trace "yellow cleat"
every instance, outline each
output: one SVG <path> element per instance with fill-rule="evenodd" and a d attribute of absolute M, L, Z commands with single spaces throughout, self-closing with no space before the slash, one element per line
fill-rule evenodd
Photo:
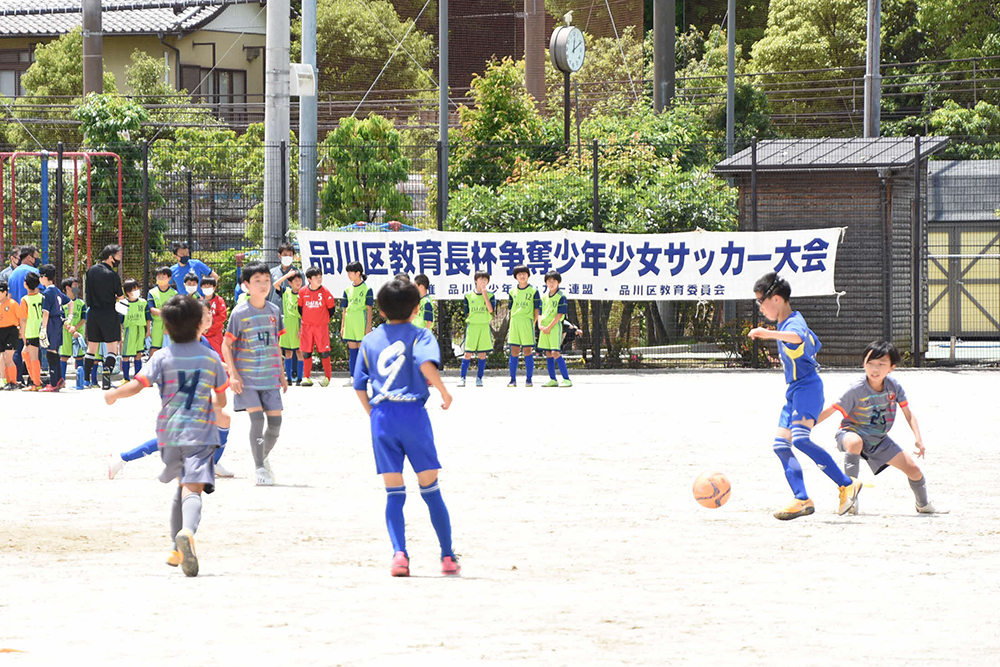
<path fill-rule="evenodd" d="M 166 564 L 172 567 L 176 567 L 180 565 L 183 561 L 183 555 L 177 550 L 171 551 L 166 560 Z"/>
<path fill-rule="evenodd" d="M 176 536 L 177 549 L 182 555 L 181 565 L 183 573 L 189 577 L 197 576 L 199 569 L 199 565 L 195 550 L 194 537 L 193 533 L 188 529 L 182 529 Z"/>
<path fill-rule="evenodd" d="M 854 505 L 863 486 L 857 479 L 851 478 L 851 484 L 848 486 L 843 486 L 839 487 L 839 502 L 838 515 L 845 515 Z"/>
<path fill-rule="evenodd" d="M 779 520 L 788 521 L 803 516 L 812 515 L 815 511 L 814 502 L 810 499 L 801 500 L 796 498 L 792 503 L 785 508 L 774 513 L 774 517 Z"/>

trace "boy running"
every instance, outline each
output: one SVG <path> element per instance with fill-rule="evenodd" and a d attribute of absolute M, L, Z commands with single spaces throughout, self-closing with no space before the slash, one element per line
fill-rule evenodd
<path fill-rule="evenodd" d="M 264 263 L 254 262 L 247 265 L 242 271 L 243 289 L 248 295 L 247 300 L 233 309 L 223 344 L 224 359 L 230 374 L 230 381 L 234 394 L 234 411 L 247 411 L 250 418 L 250 443 L 255 466 L 255 483 L 259 486 L 270 486 L 274 484 L 274 478 L 268 457 L 277 441 L 282 421 L 282 393 L 287 391 L 287 382 L 282 370 L 279 340 L 284 331 L 281 310 L 267 299 L 271 286 L 270 271 Z"/>
<path fill-rule="evenodd" d="M 122 324 L 122 360 L 123 384 L 130 381 L 131 369 L 134 360 L 136 375 L 142 369 L 142 355 L 145 350 L 145 342 L 151 331 L 152 315 L 147 301 L 140 299 L 141 293 L 138 282 L 133 279 L 127 279 L 123 284 L 123 289 L 126 298 L 120 304 L 124 312 L 121 312 Z"/>
<path fill-rule="evenodd" d="M 178 293 L 170 284 L 172 276 L 170 268 L 166 266 L 157 267 L 155 274 L 156 286 L 149 290 L 147 300 L 152 318 L 150 355 L 164 346 L 164 326 L 160 312 L 163 306 L 167 301 Z"/>
<path fill-rule="evenodd" d="M 285 367 L 286 379 L 289 385 L 294 381 L 297 385 L 301 385 L 304 371 L 304 358 L 301 349 L 301 339 L 300 335 L 301 321 L 298 304 L 299 294 L 303 284 L 303 276 L 298 270 L 288 272 L 294 274 L 288 278 L 290 288 L 281 291 L 283 321 L 285 328 L 285 333 L 281 336 L 279 343 L 285 358 Z M 284 280 L 287 274 L 281 278 Z"/>
<path fill-rule="evenodd" d="M 535 324 L 541 312 L 542 302 L 538 290 L 529 284 L 530 270 L 525 266 L 517 266 L 512 273 L 518 285 L 509 295 L 510 322 L 509 326 L 508 343 L 510 350 L 509 364 L 510 380 L 508 387 L 516 387 L 516 378 L 520 355 L 523 350 L 526 370 L 525 387 L 533 387 L 535 331 Z"/>
<path fill-rule="evenodd" d="M 823 409 L 823 384 L 818 373 L 818 364 L 815 357 L 822 345 L 814 333 L 810 330 L 801 314 L 792 310 L 790 303 L 791 288 L 788 282 L 772 271 L 755 282 L 754 290 L 760 311 L 766 319 L 777 322 L 777 331 L 761 327 L 752 329 L 748 334 L 751 339 L 776 340 L 788 387 L 785 395 L 786 404 L 781 413 L 773 448 L 784 468 L 786 477 L 796 499 L 787 507 L 774 513 L 775 519 L 789 520 L 815 513 L 815 506 L 806 491 L 801 467 L 792 450 L 793 445 L 812 459 L 839 487 L 839 501 L 838 514 L 843 515 L 852 507 L 861 489 L 861 483 L 847 476 L 837 465 L 830 454 L 811 441 L 810 433 Z"/>
<path fill-rule="evenodd" d="M 412 283 L 394 279 L 380 289 L 378 300 L 380 314 L 388 321 L 362 341 L 361 357 L 353 377 L 353 385 L 365 410 L 371 418 L 371 429 L 377 472 L 382 475 L 387 491 L 386 522 L 394 552 L 391 567 L 391 576 L 409 576 L 409 557 L 406 549 L 403 507 L 406 499 L 403 472 L 404 459 L 408 459 L 417 475 L 421 496 L 428 506 L 441 551 L 442 574 L 458 575 L 460 568 L 452 548 L 450 518 L 438 484 L 439 465 L 431 426 L 425 403 L 429 397 L 428 384 L 433 385 L 441 394 L 443 410 L 448 408 L 453 400 L 439 376 L 440 352 L 435 337 L 426 329 L 415 327 L 410 323 L 418 315 L 419 293 Z M 372 385 L 372 399 L 368 395 L 368 382 Z"/>
<path fill-rule="evenodd" d="M 301 317 L 300 348 L 304 361 L 304 375 L 301 386 L 307 387 L 312 386 L 311 374 L 312 368 L 312 354 L 314 350 L 320 356 L 325 376 L 318 381 L 321 387 L 328 387 L 332 374 L 330 355 L 330 335 L 329 324 L 334 312 L 337 300 L 331 292 L 322 285 L 322 271 L 318 266 L 312 266 L 305 272 L 309 285 L 299 290 L 298 297 L 298 310 Z"/>
<path fill-rule="evenodd" d="M 465 387 L 467 374 L 473 354 L 478 356 L 476 387 L 482 387 L 487 355 L 494 348 L 490 328 L 490 322 L 496 307 L 496 297 L 487 289 L 490 277 L 490 273 L 478 270 L 475 274 L 475 290 L 466 294 L 463 301 L 464 312 L 467 317 L 467 325 L 464 345 L 465 351 L 461 367 L 461 376 L 457 387 Z"/>
<path fill-rule="evenodd" d="M 135 379 L 105 395 L 106 404 L 113 405 L 117 399 L 131 397 L 153 384 L 158 384 L 162 406 L 157 421 L 157 439 L 165 467 L 158 478 L 165 484 L 178 478 L 179 484 L 171 508 L 171 536 L 175 547 L 166 560 L 168 565 L 181 567 L 186 576 L 193 577 L 200 571 L 193 538 L 201 519 L 203 491 L 210 494 L 214 491 L 214 468 L 212 459 L 219 442 L 214 409 L 225 407 L 226 372 L 218 355 L 198 343 L 197 337 L 203 314 L 203 307 L 193 298 L 176 296 L 163 305 L 161 314 L 173 344 L 154 355 L 143 372 L 137 374 Z"/>
<path fill-rule="evenodd" d="M 349 372 L 353 378 L 361 341 L 372 329 L 372 318 L 374 302 L 374 296 L 371 288 L 366 285 L 364 281 L 366 277 L 363 272 L 363 267 L 360 262 L 353 262 L 346 267 L 347 278 L 353 283 L 344 292 L 340 305 L 343 310 L 340 331 L 341 339 L 347 344 L 349 351 Z M 344 386 L 352 386 L 353 382 L 350 377 Z"/>
<path fill-rule="evenodd" d="M 916 456 L 923 459 L 925 452 L 920 430 L 902 386 L 889 375 L 902 360 L 899 351 L 890 342 L 876 341 L 869 344 L 862 355 L 865 376 L 854 383 L 839 400 L 820 414 L 817 424 L 838 411 L 844 417 L 835 437 L 840 451 L 845 452 L 845 469 L 848 475 L 855 478 L 860 478 L 860 460 L 864 457 L 875 476 L 891 465 L 906 474 L 916 502 L 916 512 L 924 514 L 948 514 L 948 510 L 937 508 L 929 501 L 925 477 L 911 456 L 889 437 L 888 433 L 895 421 L 897 407 L 901 409 L 915 438 Z M 857 515 L 859 507 L 856 501 L 850 512 Z"/>
<path fill-rule="evenodd" d="M 560 386 L 556 378 L 555 370 L 557 363 L 563 380 L 561 387 L 573 387 L 572 382 L 569 378 L 566 362 L 561 353 L 563 338 L 563 322 L 568 312 L 568 302 L 565 296 L 559 289 L 561 282 L 561 274 L 553 270 L 548 272 L 545 277 L 547 290 L 542 299 L 542 311 L 538 319 L 539 323 L 539 337 L 538 348 L 545 353 L 548 372 L 550 379 L 543 387 L 555 387 Z"/>

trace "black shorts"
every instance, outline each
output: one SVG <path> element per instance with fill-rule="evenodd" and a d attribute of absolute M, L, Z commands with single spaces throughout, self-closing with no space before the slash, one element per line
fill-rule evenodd
<path fill-rule="evenodd" d="M 16 350 L 19 337 L 18 334 L 18 326 L 10 326 L 6 327 L 0 328 L 0 353 L 12 350 Z"/>
<path fill-rule="evenodd" d="M 121 341 L 121 323 L 118 314 L 113 306 L 106 308 L 92 308 L 88 310 L 86 326 L 86 338 L 89 343 L 116 343 Z"/>
<path fill-rule="evenodd" d="M 37 348 L 41 348 L 40 342 L 40 338 L 27 338 L 26 341 L 25 346 L 33 346 Z"/>

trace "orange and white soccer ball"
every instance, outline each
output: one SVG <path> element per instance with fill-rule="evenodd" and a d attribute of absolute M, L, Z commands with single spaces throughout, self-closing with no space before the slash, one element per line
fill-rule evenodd
<path fill-rule="evenodd" d="M 698 476 L 693 485 L 693 494 L 696 501 L 704 507 L 717 508 L 723 505 L 729 500 L 731 491 L 731 484 L 726 475 L 720 472 L 707 472 Z"/>

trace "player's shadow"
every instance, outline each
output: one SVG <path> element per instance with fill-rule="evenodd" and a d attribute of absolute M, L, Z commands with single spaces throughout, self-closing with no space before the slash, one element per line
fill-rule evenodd
<path fill-rule="evenodd" d="M 273 488 L 279 488 L 302 489 L 310 489 L 315 487 L 307 484 L 284 484 L 277 483 L 270 485 Z"/>

